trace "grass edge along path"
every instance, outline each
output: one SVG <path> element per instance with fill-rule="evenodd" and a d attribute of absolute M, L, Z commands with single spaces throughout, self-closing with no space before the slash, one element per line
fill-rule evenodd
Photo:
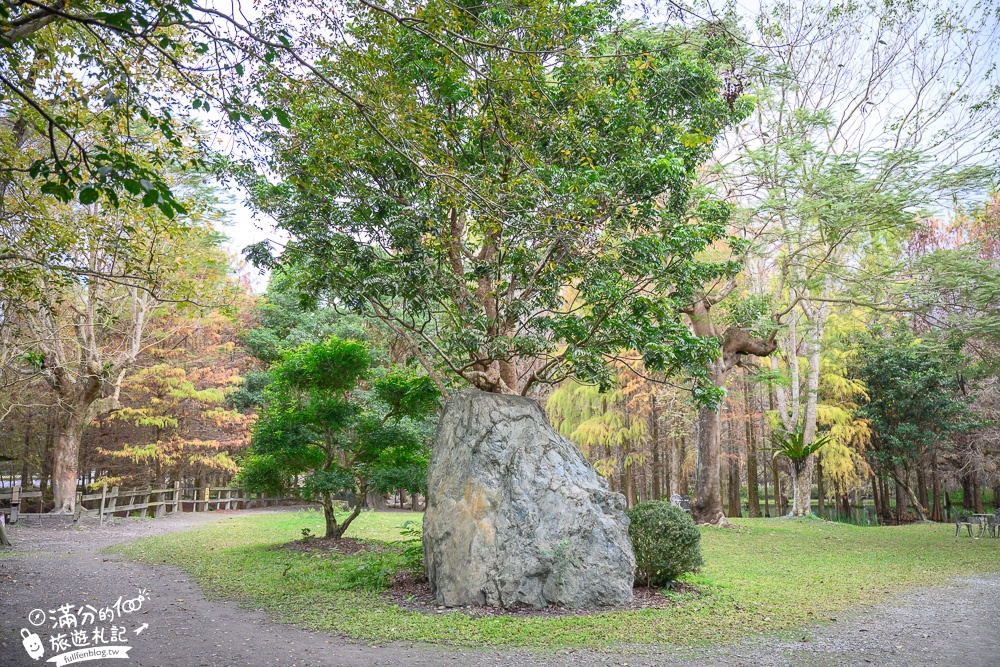
<path fill-rule="evenodd" d="M 850 607 L 881 602 L 899 591 L 944 583 L 952 577 L 1000 570 L 1000 540 L 957 538 L 948 524 L 916 524 L 898 527 L 864 528 L 815 520 L 734 520 L 741 530 L 702 528 L 705 568 L 684 578 L 700 592 L 676 597 L 674 607 L 546 617 L 473 616 L 456 611 L 426 613 L 403 610 L 373 589 L 402 564 L 402 550 L 390 544 L 401 539 L 401 525 L 421 515 L 401 512 L 363 513 L 350 527 L 353 538 L 389 543 L 371 553 L 353 556 L 301 553 L 273 547 L 302 537 L 303 528 L 322 535 L 322 513 L 303 511 L 233 517 L 196 529 L 138 540 L 106 549 L 144 563 L 169 563 L 188 573 L 210 597 L 235 599 L 247 606 L 270 612 L 277 621 L 372 642 L 404 640 L 466 646 L 589 648 L 642 644 L 689 645 L 727 641 L 754 634 L 774 633 L 829 620 Z"/>

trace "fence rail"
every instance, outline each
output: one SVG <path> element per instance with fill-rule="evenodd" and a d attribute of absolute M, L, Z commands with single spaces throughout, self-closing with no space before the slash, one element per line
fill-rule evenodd
<path fill-rule="evenodd" d="M 182 487 L 178 481 L 172 487 L 156 489 L 150 488 L 123 490 L 116 486 L 109 491 L 105 486 L 99 493 L 77 493 L 73 518 L 74 525 L 78 525 L 82 517 L 96 517 L 102 525 L 106 519 L 138 513 L 140 517 L 149 516 L 154 518 L 177 512 L 241 509 L 272 506 L 286 501 L 300 501 L 295 497 L 276 497 L 250 493 L 238 487 Z M 44 511 L 44 500 L 42 491 L 23 491 L 19 485 L 8 491 L 0 491 L 0 504 L 7 503 L 9 507 L 0 507 L 0 514 L 6 515 L 7 521 L 12 524 L 20 519 L 37 518 L 48 515 Z"/>

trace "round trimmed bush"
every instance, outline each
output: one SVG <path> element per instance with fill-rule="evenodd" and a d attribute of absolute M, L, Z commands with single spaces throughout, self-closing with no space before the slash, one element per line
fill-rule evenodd
<path fill-rule="evenodd" d="M 690 516 L 678 507 L 663 501 L 648 501 L 637 504 L 626 512 L 631 521 L 628 530 L 636 560 L 636 582 L 650 586 L 663 587 L 685 573 L 697 571 L 703 563 L 700 548 L 700 533 Z"/>

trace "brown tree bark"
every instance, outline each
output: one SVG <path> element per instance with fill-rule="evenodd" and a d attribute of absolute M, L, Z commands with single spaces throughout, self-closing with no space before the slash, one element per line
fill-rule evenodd
<path fill-rule="evenodd" d="M 658 414 L 656 396 L 654 392 L 650 397 L 651 405 L 651 411 L 650 420 L 651 424 L 652 474 L 652 498 L 655 500 L 661 498 L 661 477 L 660 448 L 658 424 Z"/>
<path fill-rule="evenodd" d="M 24 438 L 23 442 L 22 461 L 20 480 L 22 489 L 29 487 L 30 477 L 29 462 L 30 448 L 32 429 L 32 421 L 30 413 L 26 420 L 24 430 Z"/>
<path fill-rule="evenodd" d="M 711 407 L 700 407 L 698 415 L 698 434 L 699 472 L 694 502 L 690 503 L 695 522 L 719 525 L 726 523 L 722 506 L 720 468 L 720 421 L 718 412 Z"/>
<path fill-rule="evenodd" d="M 898 494 L 901 486 L 904 493 L 904 503 L 908 499 L 918 516 L 918 520 L 923 521 L 928 520 L 927 512 L 925 506 L 921 504 L 909 482 L 909 476 L 904 468 L 902 477 L 897 477 L 896 481 L 897 495 L 897 504 L 898 502 Z M 904 512 L 905 517 L 909 512 Z"/>
<path fill-rule="evenodd" d="M 884 519 L 885 515 L 877 478 L 874 475 L 871 480 L 871 486 L 875 511 L 878 516 Z"/>
<path fill-rule="evenodd" d="M 901 472 L 897 466 L 894 474 L 895 490 L 895 499 L 896 503 L 895 512 L 896 522 L 901 523 L 908 514 L 907 501 L 907 495 L 901 482 Z"/>
<path fill-rule="evenodd" d="M 687 442 L 685 436 L 681 436 L 678 451 L 678 464 L 676 473 L 678 485 L 677 492 L 681 495 L 686 496 L 690 494 L 691 487 L 688 468 L 684 465 L 688 454 Z"/>
<path fill-rule="evenodd" d="M 931 463 L 932 483 L 933 504 L 931 512 L 931 520 L 939 522 L 944 521 L 940 493 L 936 451 L 932 453 Z"/>
<path fill-rule="evenodd" d="M 676 455 L 676 443 L 674 438 L 670 438 L 665 451 L 662 456 L 662 479 L 661 498 L 665 498 L 669 499 L 672 493 L 674 478 L 674 458 Z"/>
<path fill-rule="evenodd" d="M 709 363 L 707 370 L 709 378 L 713 385 L 720 388 L 725 387 L 727 375 L 748 356 L 764 357 L 774 352 L 777 347 L 773 334 L 768 340 L 754 338 L 747 332 L 737 327 L 731 327 L 721 334 L 713 321 L 711 309 L 725 294 L 715 298 L 703 297 L 685 310 L 691 321 L 692 330 L 697 336 L 705 338 L 718 338 L 721 342 L 721 357 Z M 723 512 L 721 494 L 720 448 L 721 416 L 718 410 L 703 406 L 699 411 L 698 424 L 699 475 L 695 501 L 691 504 L 692 516 L 696 522 L 702 524 L 723 525 L 727 523 Z"/>
<path fill-rule="evenodd" d="M 54 412 L 51 408 L 46 421 L 46 435 L 44 455 L 42 459 L 42 467 L 40 484 L 43 494 L 51 488 L 53 453 L 56 429 L 56 422 Z"/>
<path fill-rule="evenodd" d="M 764 512 L 764 516 L 768 518 L 771 517 L 768 481 L 768 477 L 765 465 L 765 470 L 762 476 L 763 486 Z"/>
<path fill-rule="evenodd" d="M 978 471 L 973 471 L 972 475 L 973 495 L 973 508 L 975 513 L 984 513 L 983 504 L 982 491 Z"/>
<path fill-rule="evenodd" d="M 60 421 L 55 442 L 52 476 L 54 503 L 53 513 L 64 514 L 72 514 L 74 510 L 78 475 L 79 447 L 83 432 L 90 421 L 88 406 L 78 407 L 69 409 Z"/>
<path fill-rule="evenodd" d="M 916 470 L 917 486 L 917 498 L 920 505 L 924 508 L 929 508 L 929 501 L 925 467 L 926 463 L 926 457 L 920 457 L 917 462 Z"/>
<path fill-rule="evenodd" d="M 757 443 L 755 429 L 755 405 L 751 398 L 750 383 L 744 379 L 745 424 L 747 447 L 747 473 L 748 517 L 753 518 L 761 518 L 761 511 L 759 499 L 758 480 Z"/>
<path fill-rule="evenodd" d="M 774 502 L 775 512 L 776 516 L 783 516 L 785 513 L 785 507 L 782 501 L 783 494 L 781 489 L 779 465 L 777 459 L 772 459 L 771 466 L 773 486 Z"/>
<path fill-rule="evenodd" d="M 815 467 L 816 473 L 818 502 L 817 513 L 820 518 L 826 518 L 825 505 L 825 492 L 823 472 L 822 461 L 822 456 L 817 453 Z"/>
<path fill-rule="evenodd" d="M 893 519 L 893 508 L 890 499 L 889 487 L 888 484 L 887 477 L 883 475 L 879 478 L 880 486 L 880 491 L 885 512 L 885 519 L 888 521 Z"/>
<path fill-rule="evenodd" d="M 968 510 L 973 510 L 974 506 L 973 496 L 974 494 L 972 482 L 971 478 L 971 474 L 967 473 L 961 476 L 962 494 L 962 508 Z"/>
<path fill-rule="evenodd" d="M 734 439 L 730 437 L 730 450 L 728 464 L 729 482 L 728 480 L 729 496 L 729 517 L 742 517 L 740 488 L 741 486 L 738 446 Z"/>

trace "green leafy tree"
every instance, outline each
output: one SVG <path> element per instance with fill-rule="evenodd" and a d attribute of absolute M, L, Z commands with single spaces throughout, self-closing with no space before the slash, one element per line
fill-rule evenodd
<path fill-rule="evenodd" d="M 334 509 L 334 495 L 350 490 L 360 500 L 367 492 L 397 489 L 420 490 L 425 483 L 427 456 L 425 419 L 437 408 L 438 392 L 429 378 L 398 369 L 374 368 L 368 349 L 360 342 L 332 337 L 325 342 L 304 345 L 290 352 L 271 371 L 271 383 L 267 386 L 264 410 L 254 429 L 250 454 L 241 462 L 240 483 L 250 490 L 281 492 L 296 486 L 300 477 L 303 496 L 316 499 L 323 505 L 327 537 L 340 538 L 360 512 L 361 502 L 356 503 L 354 511 L 338 525 Z"/>
<path fill-rule="evenodd" d="M 316 42 L 325 59 L 294 82 L 274 80 L 261 86 L 266 106 L 282 108 L 290 128 L 262 134 L 276 181 L 237 169 L 258 210 L 273 215 L 293 239 L 276 258 L 265 245 L 253 248 L 249 255 L 257 264 L 299 266 L 302 289 L 361 314 L 380 319 L 411 348 L 442 387 L 455 380 L 489 391 L 526 395 L 535 386 L 573 376 L 607 387 L 613 380 L 609 363 L 628 350 L 638 350 L 649 367 L 702 368 L 718 346 L 691 333 L 678 310 L 696 286 L 736 268 L 732 263 L 708 261 L 699 253 L 727 233 L 728 205 L 694 195 L 696 169 L 711 153 L 718 133 L 744 114 L 741 100 L 723 95 L 724 85 L 696 45 L 678 46 L 684 36 L 629 32 L 613 3 L 587 2 L 574 5 L 538 0 L 516 7 L 493 3 L 473 11 L 453 11 L 452 5 L 434 0 L 414 8 L 413 16 L 428 32 L 415 31 L 364 3 L 350 3 L 345 43 Z M 699 398 L 713 401 L 719 393 L 699 382 Z M 493 35 L 499 42 L 483 47 L 476 35 Z"/>
<path fill-rule="evenodd" d="M 927 508 L 923 507 L 900 469 L 916 461 L 922 452 L 948 447 L 954 436 L 971 431 L 978 424 L 959 390 L 955 353 L 944 352 L 932 342 L 924 342 L 900 324 L 889 327 L 875 329 L 857 339 L 857 358 L 853 368 L 853 375 L 864 383 L 868 395 L 859 401 L 858 416 L 869 421 L 871 432 L 870 447 L 864 452 L 876 474 L 891 477 L 905 492 L 921 520 L 927 520 Z"/>

